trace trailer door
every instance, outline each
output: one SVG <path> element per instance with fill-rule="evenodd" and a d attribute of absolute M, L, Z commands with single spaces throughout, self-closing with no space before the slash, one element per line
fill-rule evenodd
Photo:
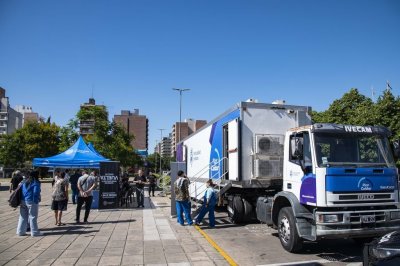
<path fill-rule="evenodd" d="M 239 180 L 239 124 L 238 119 L 237 119 L 230 121 L 228 124 L 228 141 L 227 145 L 228 149 L 228 164 L 229 176 L 229 180 Z"/>

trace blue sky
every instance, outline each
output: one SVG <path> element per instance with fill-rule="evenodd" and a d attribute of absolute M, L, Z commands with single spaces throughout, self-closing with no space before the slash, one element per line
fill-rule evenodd
<path fill-rule="evenodd" d="M 276 99 L 285 99 L 288 104 L 307 105 L 318 111 L 326 110 L 330 103 L 355 86 L 366 96 L 371 96 L 371 87 L 379 95 L 385 87 L 385 82 L 389 80 L 395 95 L 400 94 L 400 1 L 393 0 L 275 1 L 174 0 L 110 1 L 99 0 L 77 1 L 54 1 L 2 0 L 0 4 L 0 86 L 6 89 L 12 106 L 19 104 L 28 105 L 45 117 L 51 116 L 57 124 L 63 125 L 77 113 L 80 104 L 86 102 L 93 92 L 96 102 L 108 106 L 110 117 L 124 109 L 139 108 L 141 113 L 147 115 L 150 123 L 149 142 L 151 153 L 160 135 L 159 128 L 171 129 L 172 124 L 179 119 L 179 96 L 172 88 L 191 88 L 189 92 L 184 92 L 182 117 L 210 120 L 241 100 L 255 98 L 262 102 L 271 102 Z"/>

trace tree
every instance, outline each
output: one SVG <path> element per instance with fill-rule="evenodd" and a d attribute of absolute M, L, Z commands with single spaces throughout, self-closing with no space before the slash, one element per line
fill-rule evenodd
<path fill-rule="evenodd" d="M 129 134 L 122 126 L 114 122 L 109 122 L 107 109 L 103 106 L 86 106 L 77 113 L 76 120 L 71 120 L 69 126 L 63 133 L 70 137 L 64 139 L 70 140 L 75 138 L 74 133 L 78 127 L 78 123 L 74 121 L 94 121 L 94 132 L 85 136 L 85 141 L 92 142 L 95 147 L 103 156 L 112 160 L 120 161 L 122 167 L 132 167 L 142 163 L 140 156 L 135 152 L 134 148 L 130 144 L 134 136 Z"/>
<path fill-rule="evenodd" d="M 46 157 L 54 155 L 58 153 L 58 147 L 59 141 L 58 137 L 59 129 L 58 125 L 42 122 L 28 122 L 20 129 L 19 129 L 10 135 L 3 136 L 1 142 L 2 148 L 0 151 L 0 161 L 7 167 L 21 168 L 30 165 L 31 161 L 36 157 Z"/>
<path fill-rule="evenodd" d="M 400 97 L 395 97 L 390 90 L 385 90 L 381 96 L 379 96 L 376 105 L 376 113 L 379 115 L 376 115 L 376 124 L 381 125 L 387 127 L 391 130 L 393 134 L 392 139 L 400 139 Z"/>
<path fill-rule="evenodd" d="M 374 120 L 375 115 L 371 115 L 371 113 L 375 114 L 374 109 L 374 105 L 373 101 L 369 98 L 359 93 L 358 89 L 352 88 L 349 92 L 345 93 L 340 99 L 334 100 L 327 110 L 319 113 L 317 112 L 313 112 L 312 117 L 314 122 L 321 123 L 336 123 L 345 124 L 364 125 L 368 124 L 373 125 L 375 121 Z"/>
<path fill-rule="evenodd" d="M 160 171 L 160 157 L 159 153 L 155 152 L 156 153 L 151 154 L 147 157 L 147 161 L 150 163 L 151 167 L 152 170 L 157 173 Z M 163 156 L 165 157 L 161 157 L 161 164 L 162 170 L 170 170 L 170 165 L 171 161 L 175 161 L 173 157 L 167 157 Z"/>
<path fill-rule="evenodd" d="M 60 131 L 59 137 L 60 137 L 59 147 L 59 151 L 62 152 L 66 150 L 74 143 L 75 143 L 79 136 L 79 132 L 77 130 L 79 121 L 76 119 L 70 119 L 67 125 L 61 128 Z"/>
<path fill-rule="evenodd" d="M 17 139 L 16 134 L 12 134 L 10 135 L 0 135 L 0 143 L 1 147 L 0 152 L 0 165 L 2 165 L 6 168 L 22 168 L 24 163 L 23 144 Z"/>

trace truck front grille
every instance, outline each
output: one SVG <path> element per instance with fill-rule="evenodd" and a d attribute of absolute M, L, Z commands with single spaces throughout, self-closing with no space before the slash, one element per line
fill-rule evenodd
<path fill-rule="evenodd" d="M 387 192 L 381 193 L 383 192 L 353 193 L 337 193 L 327 192 L 327 201 L 328 205 L 337 205 L 358 204 L 356 205 L 365 204 L 390 203 L 396 202 L 396 199 L 394 193 Z"/>

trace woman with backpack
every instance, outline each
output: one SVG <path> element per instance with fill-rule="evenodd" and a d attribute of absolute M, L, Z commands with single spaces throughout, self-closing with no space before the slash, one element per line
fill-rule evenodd
<path fill-rule="evenodd" d="M 24 181 L 21 187 L 21 196 L 20 213 L 18 225 L 17 230 L 17 235 L 22 236 L 26 235 L 27 227 L 27 223 L 29 222 L 31 229 L 31 236 L 42 236 L 43 234 L 39 231 L 37 222 L 39 207 L 39 203 L 41 200 L 41 185 L 39 179 L 39 175 L 38 171 L 32 171 L 28 179 Z"/>
<path fill-rule="evenodd" d="M 209 220 L 209 226 L 211 227 L 215 227 L 215 218 L 214 211 L 216 203 L 216 193 L 214 189 L 214 185 L 211 179 L 209 179 L 206 183 L 207 189 L 204 195 L 203 200 L 203 204 L 199 213 L 195 221 L 196 226 L 197 225 L 201 225 L 200 224 L 207 212 L 208 212 Z"/>

